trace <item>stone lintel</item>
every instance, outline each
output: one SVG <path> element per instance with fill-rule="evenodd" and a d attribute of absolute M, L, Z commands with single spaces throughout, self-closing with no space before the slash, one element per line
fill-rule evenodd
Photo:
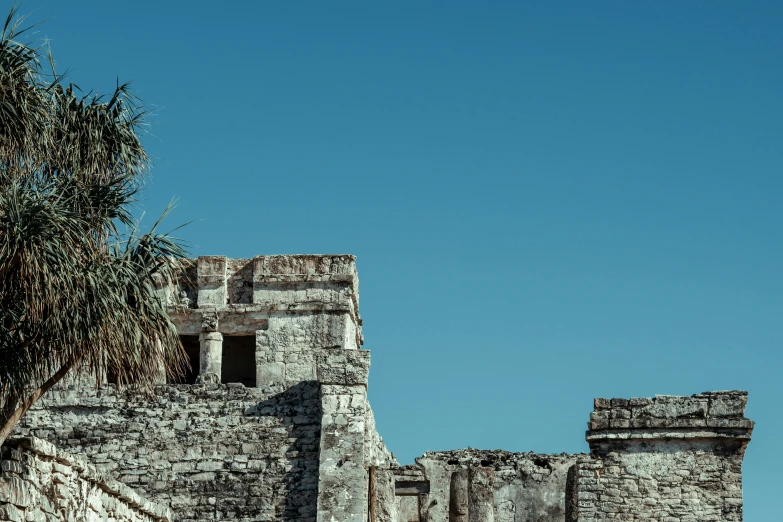
<path fill-rule="evenodd" d="M 207 309 L 179 309 L 170 311 L 170 317 L 180 335 L 195 335 L 203 331 L 204 316 L 213 314 L 217 316 L 218 322 L 217 330 L 226 335 L 250 335 L 255 331 L 268 329 L 269 319 L 275 315 L 284 314 L 341 313 L 349 313 L 353 310 L 349 303 L 336 303 L 332 304 L 320 303 L 302 303 L 304 304 L 289 305 L 282 309 L 274 306 L 260 305 L 231 305 Z"/>
<path fill-rule="evenodd" d="M 417 496 L 422 494 L 426 494 L 430 492 L 430 483 L 426 480 L 420 480 L 416 481 L 412 480 L 398 480 L 395 481 L 395 496 Z"/>
<path fill-rule="evenodd" d="M 230 309 L 220 310 L 209 310 L 191 309 L 186 312 L 172 313 L 170 315 L 179 335 L 197 335 L 203 331 L 204 317 L 213 314 L 217 317 L 216 330 L 226 335 L 239 335 L 243 334 L 250 335 L 255 331 L 268 329 L 269 311 L 239 311 Z"/>
<path fill-rule="evenodd" d="M 409 465 L 399 467 L 392 470 L 395 481 L 410 481 L 419 482 L 427 480 L 424 470 L 417 464 Z"/>

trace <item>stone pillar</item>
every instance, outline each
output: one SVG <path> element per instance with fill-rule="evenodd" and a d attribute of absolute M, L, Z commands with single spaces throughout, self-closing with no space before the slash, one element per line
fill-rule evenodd
<path fill-rule="evenodd" d="M 349 386 L 341 385 L 321 385 L 322 408 L 321 443 L 319 461 L 319 470 L 317 522 L 362 522 L 367 508 L 364 492 L 365 482 L 364 453 L 364 443 L 366 388 L 362 385 Z"/>
<path fill-rule="evenodd" d="M 455 471 L 452 475 L 450 482 L 449 515 L 449 522 L 469 522 L 468 478 L 468 469 Z"/>
<path fill-rule="evenodd" d="M 368 510 L 366 491 L 365 446 L 366 395 L 369 366 L 369 352 L 356 350 L 320 350 L 317 362 L 317 372 L 320 388 L 322 415 L 320 448 L 317 511 L 317 522 L 363 522 Z"/>
<path fill-rule="evenodd" d="M 468 475 L 469 522 L 494 522 L 494 468 L 471 466 Z"/>
<path fill-rule="evenodd" d="M 202 332 L 200 336 L 200 374 L 198 380 L 203 383 L 219 383 L 221 378 L 222 362 L 222 343 L 223 337 L 221 333 L 217 332 Z"/>

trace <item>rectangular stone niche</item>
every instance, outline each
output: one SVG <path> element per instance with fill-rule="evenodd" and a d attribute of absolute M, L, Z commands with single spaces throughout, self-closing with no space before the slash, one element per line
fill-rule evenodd
<path fill-rule="evenodd" d="M 398 516 L 398 522 L 420 522 L 421 516 L 421 496 L 429 493 L 430 487 L 428 481 L 401 481 L 399 480 L 395 482 L 395 493 Z"/>
<path fill-rule="evenodd" d="M 241 383 L 248 387 L 256 387 L 256 381 L 255 355 L 256 345 L 256 337 L 254 333 L 251 335 L 237 335 L 231 336 L 227 335 L 223 337 L 222 356 L 221 383 Z"/>
<path fill-rule="evenodd" d="M 398 518 L 398 522 L 420 522 L 420 504 L 418 496 L 396 496 L 396 507 Z"/>

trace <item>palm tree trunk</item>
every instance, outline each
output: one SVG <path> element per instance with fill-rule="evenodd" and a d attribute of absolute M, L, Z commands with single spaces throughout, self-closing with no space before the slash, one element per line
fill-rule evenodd
<path fill-rule="evenodd" d="M 0 447 L 2 445 L 14 429 L 21 418 L 29 409 L 45 393 L 65 376 L 71 368 L 72 364 L 67 364 L 62 367 L 51 377 L 32 393 L 27 399 L 23 401 L 9 417 L 5 420 L 5 424 L 0 429 Z"/>

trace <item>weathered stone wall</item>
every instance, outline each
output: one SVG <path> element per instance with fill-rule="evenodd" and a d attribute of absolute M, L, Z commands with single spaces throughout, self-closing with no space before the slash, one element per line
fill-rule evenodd
<path fill-rule="evenodd" d="M 0 456 L 0 522 L 60 522 L 67 521 L 94 522 L 165 522 L 172 520 L 170 510 L 144 499 L 127 486 L 109 478 L 81 457 L 74 456 L 57 449 L 47 442 L 33 438 L 15 438 L 7 441 Z"/>
<path fill-rule="evenodd" d="M 365 459 L 364 467 L 367 472 L 365 478 L 364 499 L 366 505 L 373 504 L 373 508 L 379 504 L 376 498 L 388 499 L 379 503 L 385 505 L 384 509 L 389 510 L 394 501 L 395 492 L 393 475 L 388 472 L 379 474 L 378 470 L 388 470 L 399 467 L 395 457 L 389 452 L 376 428 L 374 414 L 368 401 L 365 407 L 365 417 L 364 421 L 365 429 L 364 445 Z M 365 522 L 371 520 L 371 514 L 368 508 L 364 518 Z M 376 516 L 374 520 L 385 520 Z"/>
<path fill-rule="evenodd" d="M 605 520 L 659 520 L 683 522 L 714 521 L 742 521 L 742 494 L 741 467 L 745 448 L 750 439 L 753 422 L 744 418 L 747 392 L 730 391 L 705 393 L 689 397 L 657 396 L 653 399 L 596 399 L 587 435 L 593 460 L 578 464 L 576 492 L 579 500 L 573 518 L 581 522 Z"/>
<path fill-rule="evenodd" d="M 138 489 L 154 501 L 170 506 L 181 521 L 200 520 L 287 520 L 310 521 L 315 520 L 321 414 L 318 382 L 310 381 L 289 387 L 247 388 L 239 384 L 161 386 L 152 401 L 117 393 L 113 388 L 54 391 L 47 400 L 47 406 L 29 412 L 23 426 L 32 433 L 74 453 L 86 456 L 97 468 Z"/>
<path fill-rule="evenodd" d="M 398 465 L 394 456 L 389 452 L 376 428 L 374 413 L 368 401 L 365 408 L 366 413 L 365 424 L 365 467 L 369 468 L 371 466 L 387 468 L 391 466 L 395 467 Z"/>
<path fill-rule="evenodd" d="M 187 261 L 180 283 L 181 295 L 172 288 L 161 288 L 160 295 L 171 303 L 171 313 L 180 335 L 198 335 L 200 344 L 198 385 L 161 385 L 151 399 L 122 395 L 109 384 L 100 389 L 71 381 L 72 386 L 51 392 L 44 404 L 30 411 L 21 428 L 88 457 L 101 469 L 141 489 L 152 498 L 171 507 L 181 521 L 293 520 L 368 520 L 369 465 L 396 466 L 377 433 L 366 397 L 370 354 L 358 348 L 362 341 L 358 305 L 358 283 L 353 256 L 263 256 L 252 259 L 228 259 L 217 255 Z M 222 382 L 231 352 L 226 341 L 231 336 L 250 336 L 255 346 L 255 386 Z"/>
<path fill-rule="evenodd" d="M 586 459 L 587 455 L 552 455 L 466 449 L 461 450 L 427 453 L 416 460 L 422 480 L 428 482 L 428 493 L 420 495 L 421 519 L 430 522 L 466 522 L 475 520 L 505 522 L 562 522 L 565 518 L 567 472 L 577 461 Z M 397 481 L 417 481 L 408 470 L 397 472 Z"/>
<path fill-rule="evenodd" d="M 168 302 L 178 333 L 186 337 L 195 368 L 186 385 L 161 385 L 152 397 L 124 396 L 108 384 L 98 389 L 70 380 L 28 413 L 20 429 L 90 458 L 101 471 L 141 489 L 148 497 L 171 507 L 182 521 L 419 522 L 585 522 L 602 520 L 676 522 L 741 520 L 741 461 L 754 424 L 744 418 L 746 392 L 715 392 L 686 397 L 659 396 L 653 399 L 596 399 L 587 434 L 591 455 L 544 455 L 472 450 L 427 453 L 413 465 L 400 468 L 378 434 L 367 398 L 370 353 L 360 348 L 363 342 L 354 256 L 303 255 L 229 259 L 216 255 L 186 261 L 177 288 L 162 286 L 158 294 Z"/>
<path fill-rule="evenodd" d="M 82 387 L 51 392 L 43 406 L 30 411 L 20 428 L 90 458 L 98 468 L 144 491 L 147 496 L 172 508 L 180 521 L 286 520 L 313 521 L 320 515 L 342 514 L 340 520 L 367 520 L 369 466 L 397 466 L 376 431 L 373 415 L 366 398 L 369 352 L 357 350 L 314 350 L 313 355 L 317 380 L 252 388 L 240 384 L 160 385 L 152 401 L 119 393 L 111 384 L 99 390 Z"/>
<path fill-rule="evenodd" d="M 223 350 L 224 339 L 229 336 L 255 336 L 255 380 L 258 385 L 280 384 L 293 385 L 301 381 L 316 380 L 315 351 L 323 349 L 357 350 L 363 342 L 359 312 L 358 279 L 353 255 L 289 255 L 285 256 L 261 256 L 251 259 L 230 259 L 220 256 L 204 256 L 194 260 L 186 260 L 178 288 L 162 285 L 158 295 L 170 304 L 170 313 L 180 335 L 198 335 L 201 343 L 199 382 L 216 382 L 221 380 L 222 360 L 233 355 L 229 350 Z"/>
<path fill-rule="evenodd" d="M 703 393 L 689 397 L 669 396 L 633 399 L 596 399 L 586 437 L 591 449 L 590 455 L 566 455 L 518 454 L 499 451 L 464 450 L 428 453 L 417 459 L 415 465 L 376 471 L 376 483 L 388 484 L 390 474 L 394 482 L 394 502 L 385 491 L 374 495 L 375 522 L 548 522 L 645 521 L 685 522 L 708 521 L 733 522 L 742 521 L 741 466 L 754 423 L 743 417 L 748 393 L 737 391 Z"/>

